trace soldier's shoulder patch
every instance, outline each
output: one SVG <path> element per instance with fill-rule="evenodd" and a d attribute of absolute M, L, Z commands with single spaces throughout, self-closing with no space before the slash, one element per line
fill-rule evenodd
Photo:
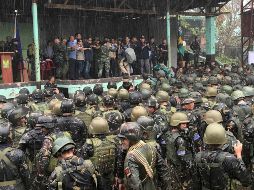
<path fill-rule="evenodd" d="M 131 171 L 130 171 L 129 167 L 126 167 L 124 170 L 125 175 L 128 177 L 131 175 Z"/>

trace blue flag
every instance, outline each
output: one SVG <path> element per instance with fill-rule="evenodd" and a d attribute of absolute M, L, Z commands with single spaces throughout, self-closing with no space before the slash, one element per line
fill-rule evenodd
<path fill-rule="evenodd" d="M 14 33 L 14 37 L 17 41 L 18 42 L 17 46 L 18 52 L 22 58 L 22 48 L 21 43 L 19 30 L 19 26 L 15 17 L 15 22 Z"/>

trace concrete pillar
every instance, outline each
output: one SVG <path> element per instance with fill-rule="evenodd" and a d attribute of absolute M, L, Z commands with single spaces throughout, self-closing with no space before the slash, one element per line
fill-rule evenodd
<path fill-rule="evenodd" d="M 216 17 L 214 16 L 207 16 L 206 19 L 206 62 L 209 63 L 214 62 L 215 60 L 215 51 L 216 33 L 216 28 L 215 21 Z"/>
<path fill-rule="evenodd" d="M 166 16 L 166 20 L 167 34 L 167 38 L 168 54 L 168 62 L 167 67 L 171 68 L 171 63 L 172 65 L 171 60 L 171 39 L 170 35 L 171 33 L 170 20 L 170 16 L 169 11 L 168 9 Z"/>
<path fill-rule="evenodd" d="M 38 22 L 37 5 L 37 0 L 33 0 L 32 5 L 32 9 L 33 25 L 34 42 L 35 46 L 35 63 L 36 81 L 40 81 L 41 80 L 40 73 L 40 68 L 39 51 L 39 37 L 38 26 Z"/>

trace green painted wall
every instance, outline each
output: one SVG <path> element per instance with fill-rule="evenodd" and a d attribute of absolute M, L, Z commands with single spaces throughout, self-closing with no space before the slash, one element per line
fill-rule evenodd
<path fill-rule="evenodd" d="M 26 58 L 27 56 L 26 57 L 27 46 L 32 42 L 33 38 L 33 32 L 32 23 L 19 23 L 20 38 L 21 38 L 22 49 L 23 57 Z M 9 36 L 13 37 L 14 33 L 14 20 L 13 23 L 1 22 L 0 23 L 0 41 L 4 40 L 5 41 L 7 36 Z"/>

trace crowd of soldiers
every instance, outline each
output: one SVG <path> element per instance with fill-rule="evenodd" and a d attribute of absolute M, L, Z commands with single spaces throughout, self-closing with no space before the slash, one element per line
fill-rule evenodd
<path fill-rule="evenodd" d="M 0 107 L 1 111 L 0 128 L 0 189 L 9 190 L 15 189 L 22 190 L 50 189 L 79 190 L 112 189 L 155 190 L 159 189 L 163 190 L 198 189 L 207 190 L 252 189 L 254 128 L 253 111 L 254 83 L 253 66 L 241 68 L 233 65 L 222 67 L 213 64 L 209 66 L 189 67 L 187 72 L 176 79 L 167 74 L 164 70 L 158 69 L 153 77 L 145 74 L 141 83 L 135 86 L 128 76 L 124 76 L 120 88 L 112 81 L 108 83 L 107 90 L 103 90 L 102 84 L 95 84 L 93 88 L 86 87 L 82 90 L 77 90 L 71 99 L 66 98 L 56 90 L 57 86 L 53 85 L 46 85 L 44 90 L 37 89 L 30 94 L 27 88 L 21 88 L 15 100 L 7 100 L 4 96 L 0 96 Z"/>

